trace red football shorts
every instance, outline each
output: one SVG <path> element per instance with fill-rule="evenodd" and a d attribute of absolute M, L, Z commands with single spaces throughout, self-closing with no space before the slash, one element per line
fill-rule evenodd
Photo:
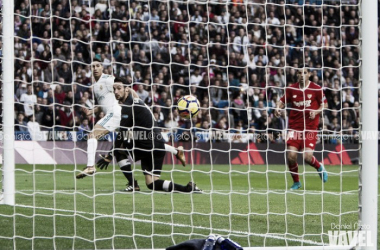
<path fill-rule="evenodd" d="M 303 131 L 289 130 L 287 133 L 287 138 L 286 142 L 288 147 L 291 146 L 297 148 L 299 151 L 305 148 L 309 148 L 313 150 L 314 150 L 316 145 L 317 139 L 317 132 L 315 131 Z"/>

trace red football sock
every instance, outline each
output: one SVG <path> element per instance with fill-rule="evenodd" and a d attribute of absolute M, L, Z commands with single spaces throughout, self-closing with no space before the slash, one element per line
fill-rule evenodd
<path fill-rule="evenodd" d="M 308 164 L 311 166 L 317 169 L 319 169 L 320 165 L 319 161 L 313 156 L 313 157 L 310 163 Z"/>
<path fill-rule="evenodd" d="M 290 172 L 294 182 L 299 182 L 298 167 L 298 163 L 296 163 L 291 165 L 289 164 L 288 164 Z"/>

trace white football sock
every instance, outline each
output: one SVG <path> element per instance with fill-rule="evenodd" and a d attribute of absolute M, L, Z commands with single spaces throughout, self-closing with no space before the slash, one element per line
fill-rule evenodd
<path fill-rule="evenodd" d="M 170 152 L 175 155 L 178 153 L 177 149 L 174 147 L 167 144 L 165 144 L 165 151 Z"/>
<path fill-rule="evenodd" d="M 120 168 L 126 165 L 131 165 L 130 161 L 128 160 L 130 159 L 125 159 L 120 161 L 119 160 L 118 164 Z"/>
<path fill-rule="evenodd" d="M 93 167 L 95 164 L 95 157 L 98 143 L 97 139 L 93 138 L 89 139 L 88 138 L 87 145 L 87 167 Z"/>
<path fill-rule="evenodd" d="M 163 183 L 163 185 L 162 189 L 167 192 L 171 191 L 170 189 L 169 191 L 170 185 L 170 184 L 173 182 L 165 180 Z"/>

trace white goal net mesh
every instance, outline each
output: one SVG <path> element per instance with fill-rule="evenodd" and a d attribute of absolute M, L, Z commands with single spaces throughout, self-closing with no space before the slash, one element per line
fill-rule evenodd
<path fill-rule="evenodd" d="M 206 237 L 212 233 L 229 237 L 245 247 L 292 246 L 326 246 L 340 243 L 329 238 L 331 231 L 342 229 L 356 231 L 358 226 L 358 176 L 360 109 L 359 75 L 360 63 L 360 1 L 354 0 L 174 0 L 14 0 L 14 38 L 15 60 L 15 69 L 15 112 L 16 206 L 0 206 L 0 248 L 9 249 L 150 249 L 165 248 L 187 240 Z M 115 160 L 106 170 L 98 170 L 95 175 L 79 180 L 75 177 L 87 163 L 87 136 L 98 121 L 107 115 L 103 112 L 86 116 L 82 108 L 94 108 L 97 104 L 92 87 L 94 81 L 90 66 L 94 59 L 99 59 L 104 67 L 104 73 L 124 78 L 151 109 L 166 143 L 175 147 L 183 146 L 187 165 L 183 168 L 174 154 L 167 152 L 161 178 L 183 185 L 191 181 L 203 190 L 203 194 L 151 191 L 146 185 L 140 162 L 133 163 L 132 169 L 141 191 L 125 192 L 126 181 Z M 279 117 L 274 116 L 276 105 L 289 85 L 298 82 L 297 71 L 304 66 L 311 70 L 310 80 L 322 88 L 327 103 L 320 118 L 314 154 L 317 161 L 323 163 L 329 175 L 328 182 L 322 183 L 317 171 L 302 159 L 303 151 L 298 154 L 299 177 L 302 187 L 298 190 L 290 190 L 293 180 L 288 167 L 286 136 L 290 107 Z M 181 119 L 176 108 L 177 100 L 185 95 L 195 95 L 200 103 L 200 112 L 190 120 Z M 107 152 L 111 148 L 114 134 L 110 133 L 108 137 L 99 141 L 96 154 Z"/>

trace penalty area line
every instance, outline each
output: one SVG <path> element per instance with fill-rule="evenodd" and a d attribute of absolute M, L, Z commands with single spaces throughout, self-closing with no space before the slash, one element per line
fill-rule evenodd
<path fill-rule="evenodd" d="M 45 207 L 38 207 L 20 204 L 14 205 L 17 207 L 25 208 L 46 210 L 51 211 L 56 211 L 70 213 L 85 215 L 92 215 L 92 216 L 126 220 L 131 221 L 144 223 L 166 225 L 166 226 L 187 228 L 191 227 L 197 229 L 210 231 L 211 230 L 214 232 L 221 232 L 229 234 L 245 235 L 249 236 L 253 236 L 265 238 L 269 238 L 289 241 L 296 242 L 313 245 L 324 246 L 325 244 L 318 242 L 310 240 L 305 240 L 294 238 L 285 237 L 281 235 L 273 234 L 264 234 L 256 233 L 226 229 L 212 228 L 201 226 L 197 226 L 185 224 L 177 223 L 171 223 L 159 221 L 143 219 L 137 219 L 139 218 L 117 215 L 113 215 L 97 213 L 92 213 L 88 212 L 71 210 L 63 209 L 56 209 Z"/>

